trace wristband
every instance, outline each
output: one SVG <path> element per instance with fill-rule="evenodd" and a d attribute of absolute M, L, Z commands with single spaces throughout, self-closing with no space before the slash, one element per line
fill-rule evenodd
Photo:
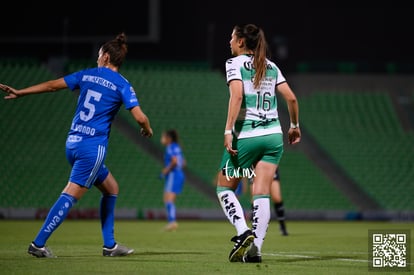
<path fill-rule="evenodd" d="M 232 130 L 225 130 L 224 133 L 224 135 L 231 135 L 232 134 Z"/>
<path fill-rule="evenodd" d="M 299 128 L 299 123 L 295 124 L 291 122 L 290 124 L 290 128 L 297 129 L 295 128 Z"/>

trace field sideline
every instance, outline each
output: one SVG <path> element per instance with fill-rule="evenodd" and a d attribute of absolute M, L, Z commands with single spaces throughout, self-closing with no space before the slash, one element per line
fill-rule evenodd
<path fill-rule="evenodd" d="M 49 240 L 48 245 L 58 258 L 52 259 L 38 259 L 27 254 L 27 247 L 39 229 L 42 221 L 29 221 L 1 220 L 0 225 L 0 274 L 157 274 L 373 274 L 368 269 L 368 229 L 414 229 L 414 223 L 368 222 L 336 222 L 288 221 L 287 224 L 290 235 L 285 237 L 279 234 L 277 221 L 271 221 L 263 249 L 263 262 L 259 264 L 230 263 L 227 258 L 233 243 L 229 240 L 236 232 L 227 221 L 181 221 L 177 232 L 163 232 L 165 222 L 161 221 L 121 220 L 116 221 L 115 232 L 118 242 L 134 248 L 136 253 L 128 257 L 110 258 L 102 256 L 100 228 L 99 220 L 66 220 Z M 411 252 L 414 245 L 414 238 L 411 237 Z M 413 271 L 412 258 L 409 263 Z"/>

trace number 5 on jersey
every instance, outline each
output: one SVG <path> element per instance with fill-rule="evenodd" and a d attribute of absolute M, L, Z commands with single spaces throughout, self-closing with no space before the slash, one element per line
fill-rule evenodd
<path fill-rule="evenodd" d="M 98 92 L 92 90 L 88 90 L 87 92 L 83 106 L 87 109 L 87 112 L 86 112 L 82 110 L 80 113 L 80 119 L 85 122 L 91 120 L 94 115 L 95 111 L 96 111 L 94 103 L 91 101 L 94 101 L 99 102 L 102 96 L 102 94 Z"/>

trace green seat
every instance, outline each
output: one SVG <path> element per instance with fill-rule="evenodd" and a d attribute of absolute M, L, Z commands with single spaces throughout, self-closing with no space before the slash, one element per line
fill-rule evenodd
<path fill-rule="evenodd" d="M 334 161 L 342 167 L 348 174 L 352 178 L 385 209 L 400 210 L 414 210 L 412 175 L 414 160 L 414 141 L 412 134 L 404 132 L 393 108 L 391 100 L 386 91 L 369 92 L 359 91 L 349 91 L 337 92 L 321 91 L 314 94 L 303 96 L 301 100 L 301 116 L 302 124 L 316 140 L 318 144 L 327 151 Z M 404 165 L 409 167 L 403 170 Z"/>

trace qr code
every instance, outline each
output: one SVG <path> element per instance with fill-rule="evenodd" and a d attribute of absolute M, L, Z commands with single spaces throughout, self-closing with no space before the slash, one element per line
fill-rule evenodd
<path fill-rule="evenodd" d="M 407 259 L 409 259 L 409 243 L 410 236 L 409 232 L 405 231 L 399 232 L 371 232 L 370 236 L 371 238 L 370 258 L 372 263 L 371 267 L 377 269 L 381 268 L 394 269 L 404 269 L 409 268 L 409 263 L 407 263 Z"/>
<path fill-rule="evenodd" d="M 373 234 L 373 267 L 406 267 L 407 263 L 406 255 L 407 251 L 406 242 L 407 238 L 406 234 Z"/>

